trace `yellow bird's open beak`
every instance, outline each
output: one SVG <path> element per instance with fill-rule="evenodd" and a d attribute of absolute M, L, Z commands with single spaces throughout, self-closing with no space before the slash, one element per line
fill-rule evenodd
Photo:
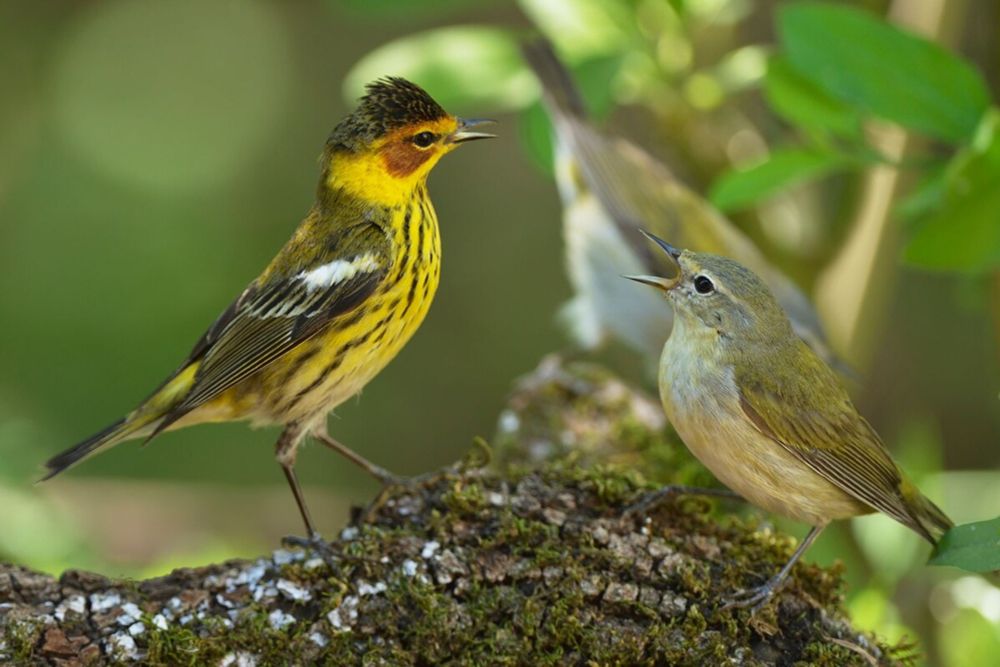
<path fill-rule="evenodd" d="M 466 119 L 458 118 L 458 125 L 456 129 L 447 139 L 448 143 L 456 144 L 474 140 L 489 138 L 495 138 L 496 135 L 489 133 L 475 131 L 475 128 L 497 123 L 491 119 Z"/>

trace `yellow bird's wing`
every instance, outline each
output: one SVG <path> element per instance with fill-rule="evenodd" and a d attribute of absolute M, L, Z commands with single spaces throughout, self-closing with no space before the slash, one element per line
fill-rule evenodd
<path fill-rule="evenodd" d="M 741 407 L 748 418 L 757 429 L 842 490 L 909 527 L 932 543 L 951 522 L 903 476 L 876 432 L 855 408 L 833 372 L 802 341 L 791 339 L 788 346 L 777 345 L 766 367 L 774 371 L 766 375 L 737 377 Z"/>
<path fill-rule="evenodd" d="M 336 241 L 289 272 L 269 275 L 266 279 L 254 281 L 220 317 L 197 343 L 181 369 L 199 363 L 191 387 L 182 400 L 167 413 L 151 437 L 156 435 L 185 414 L 209 401 L 279 358 L 326 327 L 336 319 L 353 311 L 372 294 L 391 268 L 390 240 L 376 224 L 363 223 L 346 227 Z"/>
<path fill-rule="evenodd" d="M 290 263 L 298 268 L 280 274 L 268 272 L 253 282 L 217 319 L 194 346 L 187 358 L 143 403 L 125 418 L 53 457 L 46 464 L 45 480 L 76 464 L 100 449 L 136 437 L 152 438 L 189 412 L 266 366 L 341 317 L 350 317 L 386 276 L 391 256 L 388 238 L 380 228 L 359 215 L 339 225 L 340 232 L 330 244 L 291 249 L 298 260 Z M 364 248 L 363 256 L 357 256 L 356 248 Z"/>

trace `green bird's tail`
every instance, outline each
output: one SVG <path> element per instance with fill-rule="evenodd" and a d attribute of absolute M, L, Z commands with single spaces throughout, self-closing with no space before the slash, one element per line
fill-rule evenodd
<path fill-rule="evenodd" d="M 933 545 L 936 545 L 941 536 L 955 525 L 951 519 L 933 502 L 921 493 L 913 483 L 904 475 L 899 488 L 900 493 L 905 503 L 906 512 L 909 516 L 909 520 L 903 522 Z"/>
<path fill-rule="evenodd" d="M 934 546 L 944 533 L 954 526 L 953 521 L 933 502 L 921 494 L 919 494 L 916 503 L 916 518 L 925 531 L 929 534 L 929 540 Z"/>
<path fill-rule="evenodd" d="M 551 112 L 557 115 L 567 115 L 582 118 L 587 117 L 587 110 L 579 90 L 573 80 L 572 75 L 556 54 L 551 43 L 542 37 L 522 42 L 521 48 L 523 57 L 535 74 L 541 84 L 544 102 Z"/>

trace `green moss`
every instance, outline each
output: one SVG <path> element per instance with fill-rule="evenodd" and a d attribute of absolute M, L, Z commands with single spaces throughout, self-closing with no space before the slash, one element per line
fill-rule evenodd
<path fill-rule="evenodd" d="M 159 629 L 146 619 L 148 637 L 145 642 L 145 648 L 147 652 L 147 662 L 152 665 L 194 665 L 220 658 L 216 650 L 212 650 L 208 642 L 204 642 L 192 631 L 178 625 L 171 625 L 164 629 Z"/>
<path fill-rule="evenodd" d="M 343 558 L 334 568 L 307 569 L 300 562 L 280 568 L 281 576 L 310 586 L 316 597 L 299 610 L 305 619 L 278 631 L 270 626 L 266 609 L 250 606 L 231 629 L 205 621 L 192 628 L 152 629 L 141 643 L 151 664 L 204 665 L 240 649 L 256 656 L 259 664 L 283 664 L 293 656 L 320 664 L 457 664 L 488 665 L 635 664 L 719 664 L 739 653 L 752 665 L 752 646 L 768 639 L 768 627 L 779 630 L 782 651 L 804 664 L 831 665 L 867 664 L 859 653 L 826 637 L 822 615 L 836 614 L 839 580 L 835 574 L 808 566 L 796 568 L 791 591 L 817 601 L 824 611 L 801 602 L 791 610 L 770 606 L 751 624 L 745 611 L 719 610 L 719 602 L 734 591 L 771 573 L 789 554 L 792 544 L 784 537 L 754 532 L 737 520 L 721 525 L 710 518 L 710 503 L 669 500 L 658 510 L 646 536 L 615 514 L 641 490 L 644 482 L 631 471 L 607 467 L 588 469 L 559 463 L 505 480 L 511 503 L 490 503 L 490 496 L 504 491 L 502 480 L 491 477 L 441 479 L 421 492 L 421 514 L 398 521 L 391 502 L 349 542 L 337 546 Z M 438 556 L 446 552 L 461 553 L 462 570 L 442 579 Z M 357 581 L 382 582 L 387 587 L 380 594 L 360 595 Z M 681 598 L 685 604 L 668 614 L 657 603 L 664 594 Z M 335 609 L 345 617 L 341 632 L 331 627 L 326 616 Z M 421 558 L 420 552 L 430 538 L 440 543 L 432 559 Z M 320 627 L 328 644 L 318 647 L 309 637 L 313 627 Z M 407 558 L 421 567 L 409 577 L 399 567 Z M 350 620 L 349 599 L 357 616 Z"/>
<path fill-rule="evenodd" d="M 469 515 L 474 515 L 486 507 L 487 501 L 481 485 L 473 481 L 469 483 L 457 483 L 451 486 L 447 492 L 441 496 L 448 511 L 460 516 Z"/>
<path fill-rule="evenodd" d="M 0 654 L 4 659 L 4 664 L 28 664 L 38 645 L 43 631 L 43 625 L 24 619 L 10 621 L 4 624 L 3 639 L 4 649 L 0 650 Z"/>
<path fill-rule="evenodd" d="M 232 579 L 245 565 L 224 564 L 168 582 L 166 594 L 143 600 L 147 584 L 123 584 L 146 611 L 146 631 L 134 638 L 148 665 L 214 665 L 231 653 L 246 652 L 260 664 L 409 665 L 660 665 L 765 664 L 868 665 L 866 657 L 853 648 L 861 645 L 887 664 L 912 662 L 913 646 L 890 647 L 850 629 L 840 611 L 840 570 L 797 564 L 785 589 L 753 618 L 746 610 L 722 609 L 722 603 L 735 592 L 764 581 L 786 561 L 795 545 L 786 536 L 758 530 L 755 522 L 722 514 L 717 503 L 697 497 L 668 497 L 642 520 L 625 516 L 624 509 L 661 484 L 712 485 L 711 478 L 665 426 L 659 404 L 590 363 L 547 368 L 522 382 L 509 403 L 507 430 L 497 435 L 494 464 L 489 472 L 475 469 L 490 459 L 490 449 L 481 440 L 466 461 L 407 488 L 396 488 L 375 501 L 350 538 L 334 542 L 328 563 L 315 567 L 315 554 L 276 567 L 271 563 L 256 588 Z M 7 624 L 7 652 L 26 663 L 38 657 L 39 632 Z M 188 620 L 157 627 L 151 618 L 184 589 L 199 589 L 199 607 L 175 612 Z M 307 601 L 262 594 L 280 578 L 309 591 Z M 272 628 L 272 611 L 295 615 L 294 623 Z M 231 607 L 241 612 L 230 620 Z"/>
<path fill-rule="evenodd" d="M 747 611 L 721 609 L 721 603 L 734 592 L 769 577 L 792 552 L 792 541 L 736 519 L 715 520 L 713 504 L 697 498 L 670 498 L 649 515 L 649 522 L 622 518 L 622 510 L 647 488 L 642 476 L 623 466 L 580 467 L 570 458 L 531 471 L 523 468 L 506 475 L 455 473 L 428 480 L 423 486 L 395 491 L 351 539 L 334 543 L 331 564 L 315 567 L 304 560 L 271 568 L 260 584 L 267 587 L 281 578 L 308 588 L 311 598 L 300 602 L 266 596 L 245 605 L 230 627 L 227 608 L 219 604 L 214 590 L 185 627 L 173 621 L 163 630 L 145 616 L 146 632 L 134 638 L 148 665 L 215 665 L 228 654 L 245 651 L 262 664 L 410 665 L 721 664 L 734 661 L 755 665 L 755 652 L 766 646 L 791 663 L 824 665 L 867 665 L 865 658 L 848 645 L 863 641 L 885 656 L 898 655 L 875 639 L 829 625 L 840 614 L 838 571 L 798 565 L 786 590 L 751 621 Z M 21 656 L 32 656 L 38 633 L 6 641 Z M 295 615 L 297 622 L 275 629 L 268 616 L 276 609 Z M 218 580 L 232 575 L 226 569 L 212 573 Z"/>

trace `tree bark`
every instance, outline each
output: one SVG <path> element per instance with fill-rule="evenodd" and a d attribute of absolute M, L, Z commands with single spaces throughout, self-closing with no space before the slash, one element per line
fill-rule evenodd
<path fill-rule="evenodd" d="M 788 585 L 760 613 L 720 608 L 736 590 L 761 583 L 786 560 L 794 546 L 789 538 L 727 516 L 702 498 L 675 496 L 641 517 L 623 511 L 651 488 L 640 473 L 685 483 L 692 482 L 690 459 L 663 435 L 663 422 L 655 402 L 597 367 L 549 361 L 519 385 L 501 418 L 492 467 L 470 459 L 406 487 L 389 490 L 356 516 L 325 553 L 285 548 L 252 561 L 234 561 L 187 569 L 145 581 L 115 581 L 96 574 L 71 570 L 56 578 L 14 565 L 0 565 L 0 663 L 22 665 L 188 664 L 197 665 L 363 664 L 368 665 L 549 665 L 634 664 L 843 665 L 898 664 L 910 660 L 911 647 L 893 646 L 852 628 L 841 610 L 838 571 L 798 564 Z M 619 465 L 590 465 L 595 460 L 619 460 Z"/>

